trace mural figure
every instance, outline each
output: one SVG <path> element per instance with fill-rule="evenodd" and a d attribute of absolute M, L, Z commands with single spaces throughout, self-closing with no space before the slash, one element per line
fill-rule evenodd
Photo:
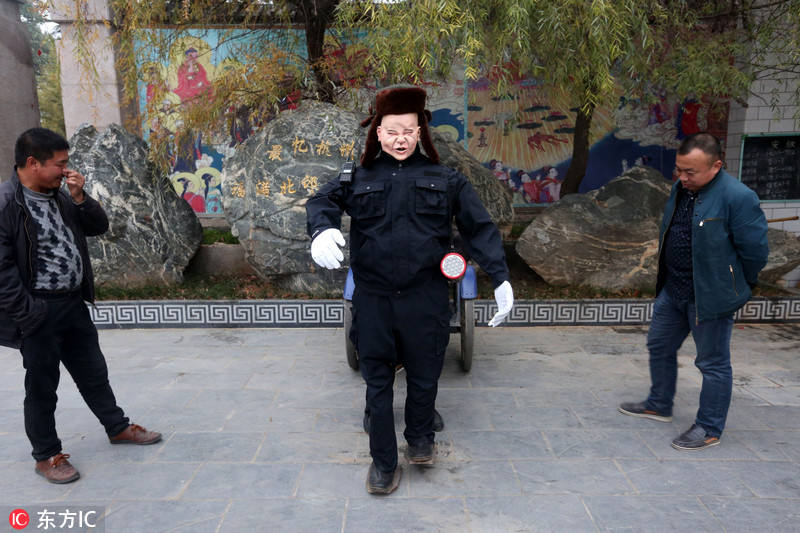
<path fill-rule="evenodd" d="M 669 106 L 666 97 L 666 92 L 662 89 L 654 89 L 652 92 L 654 93 L 658 101 L 651 106 L 649 119 L 648 121 L 648 125 L 661 124 L 670 120 Z"/>
<path fill-rule="evenodd" d="M 198 61 L 198 51 L 193 47 L 189 47 L 184 54 L 185 58 L 182 64 L 177 69 L 178 86 L 172 91 L 180 97 L 182 102 L 186 102 L 191 101 L 204 93 L 211 87 L 211 83 L 208 79 L 205 69 Z"/>
<path fill-rule="evenodd" d="M 205 212 L 215 214 L 222 214 L 221 193 L 221 175 L 219 171 L 214 168 L 209 166 L 201 169 L 199 172 L 201 173 L 200 177 L 204 183 Z"/>
<path fill-rule="evenodd" d="M 499 181 L 507 185 L 510 179 L 510 175 L 508 171 L 504 167 L 502 161 L 497 160 L 493 160 L 490 162 L 490 166 L 496 177 Z"/>
<path fill-rule="evenodd" d="M 539 203 L 539 189 L 541 185 L 541 176 L 537 174 L 537 180 L 533 182 L 528 173 L 519 170 L 522 192 L 523 190 L 522 196 L 523 200 L 528 203 Z"/>
<path fill-rule="evenodd" d="M 173 172 L 183 172 L 194 173 L 197 169 L 196 161 L 203 156 L 202 151 L 202 138 L 200 133 L 196 135 L 192 132 L 187 130 L 180 129 L 174 133 L 176 148 L 172 163 L 172 168 Z"/>
<path fill-rule="evenodd" d="M 163 74 L 160 67 L 154 64 L 151 64 L 147 70 L 148 74 L 146 88 L 146 103 L 149 104 L 157 98 L 165 94 L 170 90 L 164 81 Z"/>
<path fill-rule="evenodd" d="M 677 118 L 677 133 L 676 138 L 681 140 L 694 133 L 700 132 L 702 129 L 699 123 L 699 117 L 701 104 L 692 98 L 683 102 L 678 111 Z"/>
<path fill-rule="evenodd" d="M 486 143 L 487 139 L 485 132 L 486 128 L 482 126 L 479 129 L 480 132 L 479 141 L 478 147 L 484 147 L 488 146 L 487 141 Z"/>
<path fill-rule="evenodd" d="M 560 139 L 553 135 L 545 134 L 539 133 L 541 132 L 537 132 L 533 135 L 528 137 L 528 144 L 531 149 L 546 150 L 542 143 L 544 142 L 555 145 L 558 142 L 565 143 L 569 142 L 565 139 Z"/>
<path fill-rule="evenodd" d="M 206 205 L 205 200 L 202 196 L 198 194 L 198 186 L 196 176 L 187 172 L 176 175 L 175 182 L 181 184 L 183 188 L 180 196 L 185 199 L 196 213 L 204 213 L 206 210 Z"/>
<path fill-rule="evenodd" d="M 230 140 L 229 147 L 232 148 L 246 140 L 253 132 L 253 128 L 250 119 L 250 109 L 246 106 L 242 106 L 238 107 L 230 106 L 228 110 L 229 120 L 229 128 Z"/>
<path fill-rule="evenodd" d="M 542 169 L 547 171 L 547 176 L 542 180 L 540 175 L 537 174 L 536 179 L 539 183 L 538 187 L 539 191 L 538 198 L 539 199 L 538 203 L 552 203 L 557 202 L 560 198 L 560 193 L 562 182 L 563 181 L 558 179 L 558 170 L 554 167 L 545 167 Z"/>

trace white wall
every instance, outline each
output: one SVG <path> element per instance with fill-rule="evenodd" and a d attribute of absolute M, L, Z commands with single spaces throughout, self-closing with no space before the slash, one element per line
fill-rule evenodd
<path fill-rule="evenodd" d="M 798 108 L 793 101 L 793 91 L 800 79 L 776 75 L 773 79 L 756 81 L 751 88 L 753 95 L 748 99 L 746 107 L 731 101 L 726 146 L 726 169 L 731 175 L 738 177 L 740 168 L 742 139 L 742 135 L 793 133 L 800 131 L 800 121 L 794 118 L 798 113 Z M 800 199 L 783 202 L 762 202 L 762 207 L 768 220 L 796 216 L 800 216 Z M 800 220 L 771 223 L 769 227 L 790 231 L 800 236 Z M 784 277 L 785 286 L 796 288 L 800 284 L 800 267 Z"/>

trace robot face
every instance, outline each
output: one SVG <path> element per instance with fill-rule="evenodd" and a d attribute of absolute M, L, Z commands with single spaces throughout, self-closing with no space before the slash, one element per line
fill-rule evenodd
<path fill-rule="evenodd" d="M 381 124 L 376 131 L 382 150 L 396 159 L 400 161 L 407 159 L 415 151 L 419 139 L 420 131 L 417 113 L 408 113 L 400 115 L 385 115 L 382 119 Z"/>

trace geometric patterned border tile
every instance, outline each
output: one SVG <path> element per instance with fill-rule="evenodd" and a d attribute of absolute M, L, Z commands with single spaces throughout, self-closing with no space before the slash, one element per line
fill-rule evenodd
<path fill-rule="evenodd" d="M 800 298 L 779 298 L 772 299 L 760 298 L 749 301 L 744 308 L 737 312 L 736 319 L 739 322 L 768 322 L 783 323 L 800 321 Z"/>
<path fill-rule="evenodd" d="M 342 327 L 344 309 L 342 300 L 164 300 L 160 301 L 103 301 L 88 307 L 97 329 L 186 328 L 241 328 Z M 652 299 L 621 299 L 617 300 L 527 300 L 516 301 L 506 326 L 631 325 L 647 325 L 652 317 Z M 751 301 L 736 314 L 736 321 L 742 323 L 800 323 L 800 298 L 758 298 Z M 485 326 L 496 310 L 496 304 L 490 300 L 476 300 L 474 306 L 478 326 Z"/>
<path fill-rule="evenodd" d="M 640 325 L 650 323 L 653 301 L 649 299 L 632 299 L 630 300 L 566 300 L 522 301 L 516 302 L 507 323 L 508 326 L 601 325 Z M 484 325 L 498 309 L 494 301 L 483 301 L 481 306 L 476 304 L 476 316 L 479 325 Z"/>
<path fill-rule="evenodd" d="M 272 327 L 338 327 L 343 323 L 343 306 L 341 300 L 165 300 L 161 301 L 119 301 L 97 302 L 96 309 L 90 308 L 93 320 L 98 328 L 183 328 L 202 327 L 227 328 L 234 327 L 249 328 Z"/>

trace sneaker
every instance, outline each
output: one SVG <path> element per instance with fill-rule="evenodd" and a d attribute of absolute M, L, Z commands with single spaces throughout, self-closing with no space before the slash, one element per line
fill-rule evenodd
<path fill-rule="evenodd" d="M 655 411 L 646 408 L 646 402 L 627 402 L 621 404 L 618 409 L 622 413 L 630 416 L 647 418 L 663 422 L 669 422 L 673 420 L 672 416 L 663 415 Z"/>
<path fill-rule="evenodd" d="M 406 455 L 411 464 L 433 464 L 435 452 L 435 444 L 430 442 L 428 443 L 424 443 L 417 445 L 411 445 L 409 444 L 406 450 Z"/>
<path fill-rule="evenodd" d="M 388 494 L 392 492 L 398 487 L 401 476 L 402 469 L 399 465 L 394 471 L 386 473 L 379 470 L 373 462 L 370 466 L 366 482 L 366 488 L 368 493 L 373 494 Z"/>
<path fill-rule="evenodd" d="M 146 430 L 145 428 L 136 424 L 132 424 L 118 435 L 109 438 L 110 444 L 121 444 L 126 443 L 142 445 L 149 445 L 160 441 L 162 437 L 161 433 Z"/>
<path fill-rule="evenodd" d="M 79 472 L 67 460 L 70 456 L 67 454 L 60 453 L 48 459 L 37 462 L 35 468 L 36 473 L 44 477 L 48 482 L 56 484 L 65 484 L 77 480 L 80 476 Z"/>
<path fill-rule="evenodd" d="M 673 448 L 680 450 L 695 451 L 702 450 L 709 447 L 720 444 L 720 438 L 716 437 L 712 437 L 707 434 L 705 428 L 697 424 L 693 424 L 688 430 L 674 439 L 671 444 Z"/>

